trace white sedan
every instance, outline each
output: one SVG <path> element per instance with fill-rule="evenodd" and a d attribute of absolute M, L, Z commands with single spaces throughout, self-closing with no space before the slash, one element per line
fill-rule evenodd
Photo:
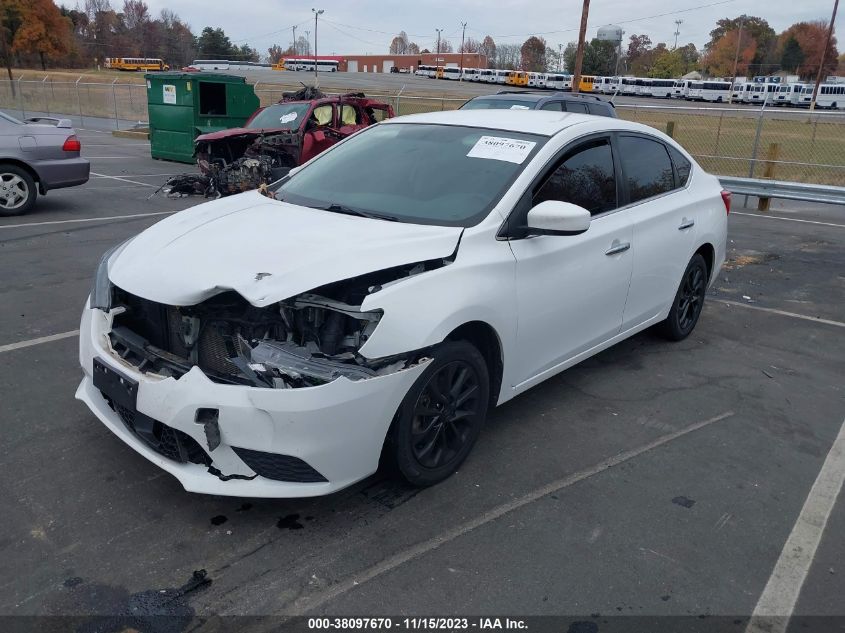
<path fill-rule="evenodd" d="M 186 490 L 221 495 L 295 498 L 332 493 L 376 472 L 381 459 L 412 484 L 429 485 L 448 477 L 467 458 L 490 410 L 565 369 L 650 326 L 659 326 L 671 340 L 685 339 L 697 324 L 706 292 L 724 261 L 729 194 L 670 138 L 646 126 L 610 118 L 545 111 L 472 110 L 408 116 L 383 122 L 344 140 L 272 186 L 268 196 L 258 190 L 203 204 L 169 217 L 105 254 L 81 322 L 80 361 L 85 374 L 76 396 L 126 444 L 179 479 Z"/>

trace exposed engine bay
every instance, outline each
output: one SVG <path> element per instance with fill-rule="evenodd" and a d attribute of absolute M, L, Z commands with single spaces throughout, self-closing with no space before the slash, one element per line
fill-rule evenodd
<path fill-rule="evenodd" d="M 291 168 L 300 165 L 345 137 L 384 118 L 393 117 L 393 111 L 389 105 L 365 97 L 364 93 L 351 93 L 330 98 L 314 87 L 305 87 L 299 91 L 285 94 L 278 103 L 259 110 L 243 127 L 200 135 L 195 139 L 195 155 L 200 174 L 184 174 L 170 177 L 161 188 L 168 196 L 201 195 L 208 197 L 217 197 L 235 194 L 265 186 L 285 176 Z M 283 105 L 297 108 L 268 124 L 268 113 Z"/>
<path fill-rule="evenodd" d="M 141 371 L 178 379 L 196 365 L 214 382 L 285 389 L 315 386 L 330 382 L 342 376 L 352 380 L 361 380 L 398 371 L 425 358 L 425 349 L 389 358 L 368 359 L 360 355 L 359 350 L 374 332 L 382 316 L 381 311 L 362 312 L 361 306 L 366 296 L 402 279 L 448 264 L 452 259 L 440 259 L 397 267 L 330 284 L 263 308 L 254 307 L 234 291 L 222 293 L 194 306 L 170 306 L 143 299 L 113 286 L 111 306 L 115 313 L 109 338 L 113 352 Z"/>

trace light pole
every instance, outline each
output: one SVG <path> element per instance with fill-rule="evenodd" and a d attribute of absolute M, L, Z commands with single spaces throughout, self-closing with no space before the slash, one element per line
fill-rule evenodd
<path fill-rule="evenodd" d="M 560 42 L 558 45 L 559 50 L 558 61 L 558 67 L 557 69 L 559 73 L 562 72 L 562 45 Z"/>
<path fill-rule="evenodd" d="M 440 45 L 441 33 L 443 29 L 435 29 L 437 32 L 437 43 L 436 48 L 435 67 L 437 67 L 438 66 L 440 50 Z"/>
<path fill-rule="evenodd" d="M 468 22 L 463 22 L 462 24 L 463 32 L 462 30 L 461 50 L 460 65 L 461 69 L 460 70 L 459 81 L 463 81 L 463 68 L 464 50 L 465 34 L 465 30 Z"/>
<path fill-rule="evenodd" d="M 674 46 L 673 50 L 678 48 L 677 47 L 678 43 L 678 38 L 680 34 L 680 27 L 683 22 L 682 18 L 677 20 L 676 21 L 675 19 L 676 29 L 674 33 L 675 39 Z"/>
<path fill-rule="evenodd" d="M 314 67 L 315 85 L 317 81 L 317 74 L 318 70 L 317 66 L 318 62 L 317 49 L 317 31 L 318 19 L 319 15 L 324 13 L 324 9 L 319 9 L 319 10 L 312 8 L 312 12 L 314 13 L 315 17 L 315 39 L 314 62 L 315 66 Z"/>

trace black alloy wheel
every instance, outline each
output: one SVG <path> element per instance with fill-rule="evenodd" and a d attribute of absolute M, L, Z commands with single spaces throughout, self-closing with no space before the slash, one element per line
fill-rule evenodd
<path fill-rule="evenodd" d="M 664 335 L 671 340 L 680 341 L 687 337 L 693 330 L 699 319 L 704 302 L 708 279 L 708 272 L 706 262 L 700 254 L 695 254 L 686 268 L 667 319 L 661 324 Z"/>
<path fill-rule="evenodd" d="M 466 458 L 478 437 L 486 417 L 490 399 L 489 374 L 483 356 L 473 345 L 465 341 L 446 341 L 432 351 L 432 360 L 405 396 L 388 433 L 383 454 L 391 469 L 411 484 L 422 486 L 432 485 L 450 476 Z"/>

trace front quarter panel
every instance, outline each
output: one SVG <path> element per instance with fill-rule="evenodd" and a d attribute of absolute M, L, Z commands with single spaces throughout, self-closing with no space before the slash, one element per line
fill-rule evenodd
<path fill-rule="evenodd" d="M 398 281 L 367 297 L 362 306 L 363 311 L 381 309 L 384 314 L 376 330 L 359 352 L 367 358 L 380 358 L 425 348 L 442 342 L 454 329 L 468 322 L 481 321 L 491 326 L 500 339 L 506 370 L 516 330 L 515 260 L 507 242 L 495 240 L 495 226 L 480 231 L 464 233 L 455 261 L 437 269 Z"/>

